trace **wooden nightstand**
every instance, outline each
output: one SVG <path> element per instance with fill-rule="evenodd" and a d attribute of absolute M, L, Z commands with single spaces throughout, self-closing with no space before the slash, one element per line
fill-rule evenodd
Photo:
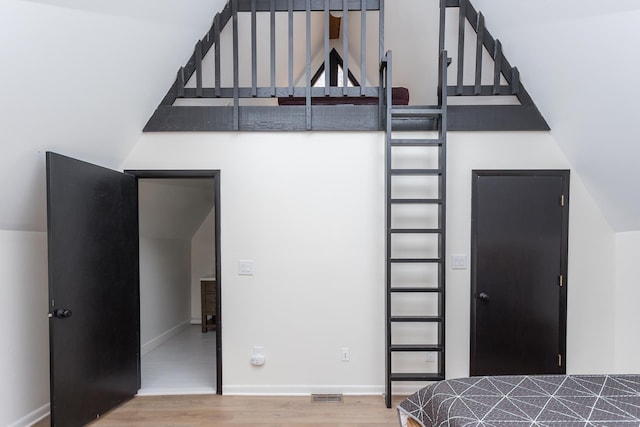
<path fill-rule="evenodd" d="M 201 281 L 201 307 L 202 329 L 202 333 L 206 333 L 210 330 L 216 330 L 216 280 L 211 278 L 203 278 Z"/>

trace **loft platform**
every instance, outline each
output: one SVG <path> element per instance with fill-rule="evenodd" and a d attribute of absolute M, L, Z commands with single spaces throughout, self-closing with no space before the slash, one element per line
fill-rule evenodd
<path fill-rule="evenodd" d="M 198 41 L 190 58 L 179 70 L 171 87 L 144 128 L 144 132 L 229 131 L 381 131 L 385 129 L 384 112 L 387 101 L 382 76 L 384 65 L 385 0 L 229 0 L 221 12 L 215 15 L 209 31 Z M 444 50 L 447 13 L 458 11 L 458 45 L 449 74 L 457 74 L 453 85 L 447 86 L 445 93 L 450 98 L 496 99 L 503 96 L 516 99 L 518 105 L 465 105 L 458 102 L 448 107 L 447 131 L 549 130 L 548 126 L 523 85 L 517 68 L 511 66 L 504 55 L 499 40 L 494 39 L 484 25 L 484 16 L 475 10 L 468 0 L 440 0 L 440 51 Z M 392 117 L 396 127 L 405 130 L 437 130 L 439 126 L 435 120 L 422 117 Z M 320 36 L 323 47 L 323 69 L 312 73 L 312 65 L 316 59 L 311 43 Z M 464 41 L 468 32 L 476 38 L 475 65 L 465 57 Z M 482 73 L 482 59 L 487 51 L 493 64 L 492 84 L 487 84 Z M 331 12 L 341 12 L 342 40 L 332 39 L 334 20 Z M 367 82 L 368 61 L 379 67 L 379 81 Z M 367 58 L 367 40 L 375 40 L 379 58 Z M 359 20 L 360 29 L 359 40 L 349 40 L 349 25 L 353 25 Z M 268 40 L 269 52 L 258 57 L 258 38 Z M 349 55 L 349 45 L 360 46 L 360 60 L 356 63 Z M 367 30 L 366 22 L 373 16 L 379 20 L 375 35 Z M 474 82 L 463 81 L 464 68 L 474 66 Z M 305 44 L 303 65 L 298 52 L 294 54 L 294 42 Z M 249 42 L 241 45 L 238 34 L 250 34 Z M 323 28 L 323 34 L 319 35 L 311 32 L 312 18 L 315 29 Z M 406 98 L 409 103 L 409 92 L 420 88 L 407 88 Z M 239 57 L 248 58 L 242 69 Z M 257 23 L 259 14 L 267 14 L 266 18 Z M 249 83 L 241 86 L 241 74 Z M 392 93 L 393 104 L 403 104 L 396 101 L 397 96 Z M 343 59 L 335 50 L 341 48 Z M 323 26 L 315 25 L 322 20 Z"/>

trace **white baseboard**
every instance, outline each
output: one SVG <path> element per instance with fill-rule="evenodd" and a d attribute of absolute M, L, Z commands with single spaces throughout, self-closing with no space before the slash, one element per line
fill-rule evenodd
<path fill-rule="evenodd" d="M 228 395 L 251 395 L 294 396 L 298 395 L 303 396 L 307 396 L 313 394 L 332 394 L 355 395 L 381 395 L 384 391 L 384 387 L 380 385 L 234 385 L 223 385 L 223 394 Z"/>
<path fill-rule="evenodd" d="M 193 325 L 200 325 L 202 324 L 202 320 L 199 316 L 198 318 L 191 318 L 190 324 L 191 323 Z"/>
<path fill-rule="evenodd" d="M 137 396 L 156 396 L 163 395 L 161 396 L 170 395 L 189 395 L 212 394 L 216 393 L 215 387 L 201 387 L 179 388 L 169 388 L 155 387 L 157 388 L 150 387 L 144 388 L 144 387 L 138 391 Z"/>
<path fill-rule="evenodd" d="M 9 425 L 8 427 L 28 427 L 33 425 L 44 418 L 49 415 L 50 411 L 50 404 L 48 403 L 43 406 L 28 414 L 16 421 Z"/>
<path fill-rule="evenodd" d="M 176 335 L 189 325 L 189 321 L 185 321 L 180 324 L 172 328 L 153 339 L 145 343 L 141 347 L 141 356 L 143 356 L 171 338 Z"/>

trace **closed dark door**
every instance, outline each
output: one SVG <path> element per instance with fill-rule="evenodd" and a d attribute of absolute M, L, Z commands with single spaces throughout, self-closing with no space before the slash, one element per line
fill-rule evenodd
<path fill-rule="evenodd" d="M 473 171 L 472 217 L 471 347 L 470 375 L 544 374 L 565 372 L 566 326 L 566 289 L 569 171 Z"/>
<path fill-rule="evenodd" d="M 47 192 L 50 332 L 51 418 L 53 426 L 81 426 L 135 395 L 139 387 L 139 311 L 137 189 L 135 178 L 121 173 L 52 153 L 47 153 Z"/>

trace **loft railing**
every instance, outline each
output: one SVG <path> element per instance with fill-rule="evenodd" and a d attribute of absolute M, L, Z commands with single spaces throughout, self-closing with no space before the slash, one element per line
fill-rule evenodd
<path fill-rule="evenodd" d="M 172 86 L 162 101 L 159 107 L 172 107 L 177 99 L 232 98 L 232 130 L 241 130 L 240 98 L 269 98 L 300 97 L 305 99 L 305 129 L 312 130 L 312 97 L 379 97 L 379 86 L 367 86 L 367 11 L 379 11 L 379 58 L 381 62 L 384 55 L 384 0 L 229 0 L 223 10 L 214 17 L 210 30 L 197 42 L 193 53 L 185 66 L 180 68 Z M 324 28 L 323 40 L 325 72 L 330 63 L 330 39 L 329 26 L 331 12 L 342 12 L 343 87 L 330 86 L 329 71 L 325 73 L 324 87 L 312 87 L 312 41 L 311 16 L 317 13 L 323 14 Z M 251 86 L 240 86 L 239 41 L 238 16 L 241 12 L 250 14 L 251 76 Z M 360 12 L 360 86 L 349 87 L 350 66 L 349 61 L 349 25 L 354 16 L 348 12 Z M 305 47 L 304 85 L 300 86 L 295 83 L 294 41 L 299 42 L 303 30 L 294 27 L 294 14 L 305 13 L 304 43 Z M 222 84 L 221 33 L 230 21 L 232 22 L 232 85 L 226 86 Z M 260 64 L 258 60 L 258 34 L 257 17 L 258 13 L 269 13 L 269 24 L 270 50 L 268 64 Z M 283 48 L 287 50 L 287 86 L 276 85 L 276 74 L 282 66 L 276 59 L 276 52 Z M 203 59 L 214 48 L 214 84 L 210 87 L 204 87 Z M 276 14 L 287 14 L 288 46 L 277 45 Z M 268 69 L 270 85 L 258 86 L 258 69 Z M 192 77 L 195 81 L 195 87 L 186 87 Z"/>
<path fill-rule="evenodd" d="M 457 8 L 457 47 L 453 50 L 457 69 L 453 85 L 447 86 L 447 96 L 469 97 L 515 96 L 520 105 L 461 105 L 450 106 L 451 118 L 450 129 L 469 130 L 549 130 L 548 125 L 538 110 L 529 94 L 521 83 L 519 70 L 511 65 L 504 54 L 500 40 L 494 38 L 486 28 L 484 15 L 477 11 L 469 0 L 440 0 L 440 29 L 439 42 L 441 51 L 445 49 L 445 28 L 447 8 Z M 492 75 L 484 81 L 491 81 L 491 84 L 483 84 L 483 71 L 487 71 L 483 65 L 484 52 L 488 53 L 493 63 Z M 465 48 L 466 37 L 475 37 L 475 52 L 468 52 Z M 473 74 L 473 80 L 465 82 L 464 75 Z"/>

